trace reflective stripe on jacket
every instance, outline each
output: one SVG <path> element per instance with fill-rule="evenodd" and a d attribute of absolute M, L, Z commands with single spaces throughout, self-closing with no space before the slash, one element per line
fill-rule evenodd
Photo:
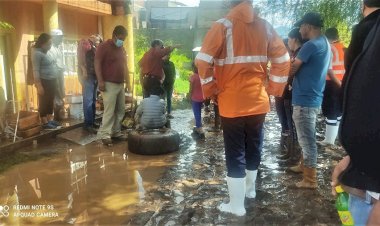
<path fill-rule="evenodd" d="M 340 81 L 342 81 L 345 73 L 344 56 L 344 48 L 345 48 L 342 43 L 338 42 L 331 44 L 331 49 L 333 54 L 332 67 L 334 74 Z M 327 75 L 326 80 L 330 80 L 329 75 L 328 77 Z"/>
<path fill-rule="evenodd" d="M 205 98 L 218 94 L 218 99 L 220 114 L 224 117 L 230 118 L 261 114 L 269 112 L 270 108 L 268 95 L 281 96 L 287 83 L 290 66 L 290 58 L 283 42 L 268 22 L 256 16 L 251 3 L 246 1 L 233 8 L 225 18 L 217 21 L 210 29 L 205 38 L 200 52 L 196 58 L 196 63 L 201 79 L 203 91 Z M 268 72 L 268 62 L 270 62 L 270 69 Z"/>

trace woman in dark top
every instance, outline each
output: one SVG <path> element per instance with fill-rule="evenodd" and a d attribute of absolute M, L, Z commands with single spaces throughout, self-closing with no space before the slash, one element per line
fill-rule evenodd
<path fill-rule="evenodd" d="M 289 166 L 297 164 L 299 160 L 300 156 L 300 149 L 295 145 L 297 141 L 296 136 L 296 131 L 293 123 L 292 116 L 292 108 L 291 104 L 292 100 L 292 95 L 291 86 L 293 78 L 289 78 L 289 80 L 282 97 L 276 98 L 276 109 L 282 125 L 283 134 L 286 139 L 282 138 L 286 150 L 286 154 L 278 157 L 281 161 L 280 160 L 280 165 Z M 291 59 L 291 63 L 294 60 L 302 46 L 303 42 L 301 35 L 298 28 L 295 28 L 289 32 L 288 37 L 287 44 Z"/>

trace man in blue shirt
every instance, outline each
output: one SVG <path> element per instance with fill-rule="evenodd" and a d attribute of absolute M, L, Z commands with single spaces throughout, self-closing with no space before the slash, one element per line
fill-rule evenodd
<path fill-rule="evenodd" d="M 293 98 L 292 102 L 293 108 L 293 117 L 298 135 L 298 140 L 303 152 L 303 161 L 297 166 L 290 168 L 291 171 L 298 173 L 303 173 L 303 181 L 296 183 L 296 188 L 302 188 L 317 189 L 316 173 L 317 155 L 316 132 L 316 121 L 323 99 L 323 93 L 325 86 L 326 75 L 331 64 L 331 49 L 328 40 L 322 34 L 323 20 L 319 13 L 307 13 L 296 25 L 300 30 L 302 38 L 309 41 L 304 44 L 296 58 L 292 63 L 291 76 L 294 76 L 293 85 Z"/>

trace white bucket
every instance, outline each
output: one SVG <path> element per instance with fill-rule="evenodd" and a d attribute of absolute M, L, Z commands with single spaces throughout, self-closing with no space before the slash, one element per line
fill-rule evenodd
<path fill-rule="evenodd" d="M 74 104 L 70 104 L 70 115 L 69 117 L 73 119 L 83 119 L 84 117 L 83 108 L 83 104 L 81 103 L 72 103 Z"/>
<path fill-rule="evenodd" d="M 71 104 L 76 104 L 83 103 L 83 96 L 81 95 L 67 95 L 65 99 L 66 99 L 66 103 Z"/>

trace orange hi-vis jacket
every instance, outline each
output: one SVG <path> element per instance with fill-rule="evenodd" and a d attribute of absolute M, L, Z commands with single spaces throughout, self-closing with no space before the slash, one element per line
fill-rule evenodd
<path fill-rule="evenodd" d="M 344 45 L 340 42 L 336 42 L 332 44 L 331 45 L 331 49 L 333 54 L 332 65 L 332 69 L 334 73 L 335 76 L 341 81 L 342 81 L 345 73 L 344 56 Z M 326 80 L 330 80 L 329 75 L 328 77 L 327 75 Z"/>
<path fill-rule="evenodd" d="M 196 63 L 201 80 L 203 92 L 205 98 L 218 94 L 218 103 L 221 116 L 231 118 L 263 114 L 270 111 L 269 96 L 267 95 L 282 96 L 287 83 L 290 67 L 290 58 L 286 48 L 283 42 L 269 23 L 255 15 L 252 4 L 247 1 L 245 1 L 233 8 L 225 18 L 217 21 L 211 28 L 205 38 L 201 50 L 196 58 Z M 268 63 L 270 61 L 270 70 L 268 73 Z"/>

